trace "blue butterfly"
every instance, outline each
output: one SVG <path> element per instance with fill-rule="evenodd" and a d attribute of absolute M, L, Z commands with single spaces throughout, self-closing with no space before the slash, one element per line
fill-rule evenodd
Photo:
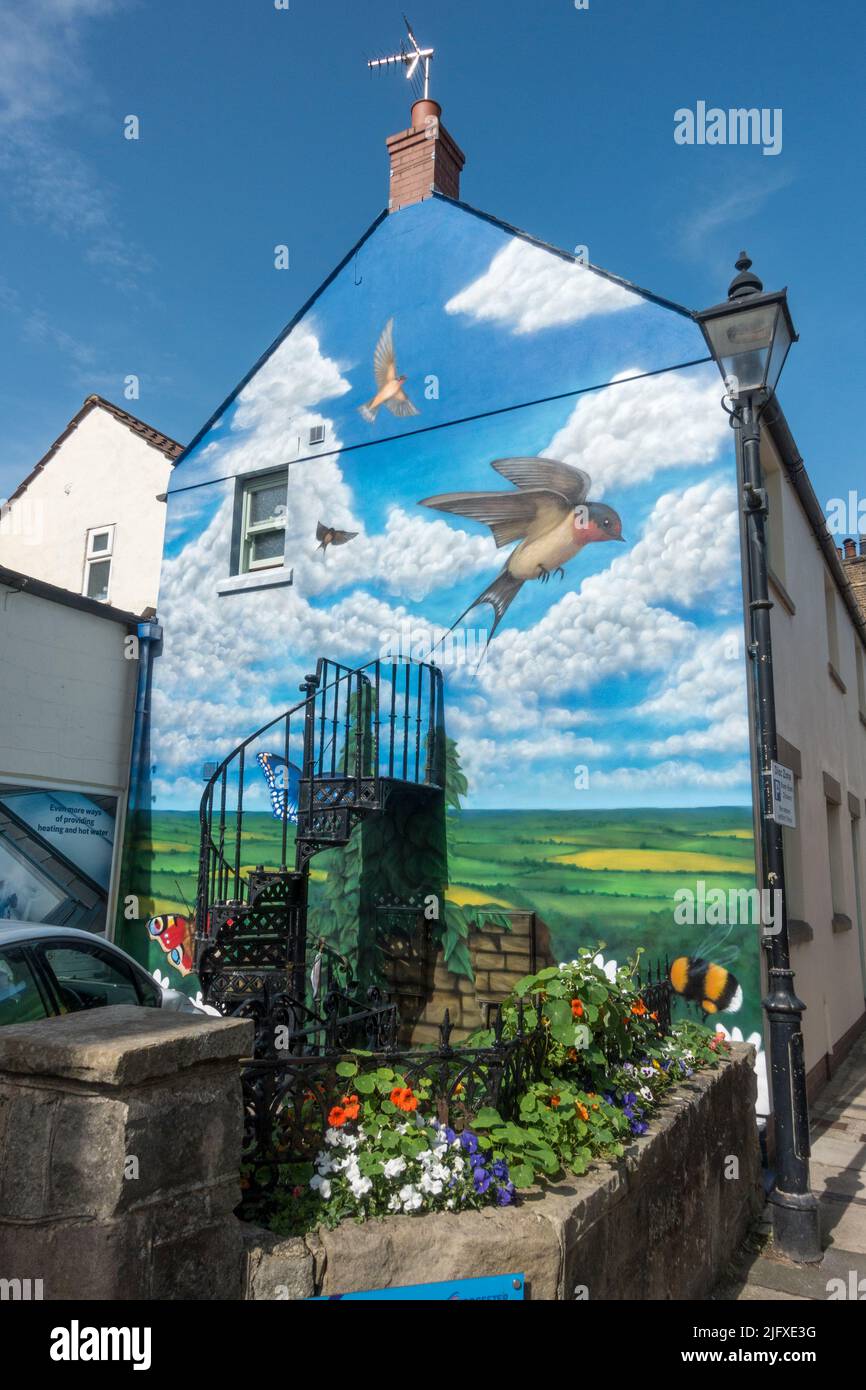
<path fill-rule="evenodd" d="M 274 818 L 297 823 L 301 769 L 279 755 L 264 752 L 257 754 L 257 760 L 263 772 L 268 784 Z"/>

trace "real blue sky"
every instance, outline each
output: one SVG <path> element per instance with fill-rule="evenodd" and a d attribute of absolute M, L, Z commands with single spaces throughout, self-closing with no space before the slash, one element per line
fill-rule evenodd
<path fill-rule="evenodd" d="M 394 50 L 401 38 L 400 5 L 377 0 L 292 0 L 288 12 L 265 0 L 93 0 L 0 0 L 0 176 L 0 328 L 6 364 L 0 388 L 0 496 L 12 489 L 92 390 L 121 403 L 128 373 L 142 380 L 134 412 L 185 443 L 383 207 L 388 196 L 384 136 L 407 125 L 409 87 L 398 73 L 367 74 L 365 57 Z M 586 244 L 593 261 L 680 303 L 700 306 L 722 298 L 740 245 L 747 246 L 768 288 L 787 284 L 802 341 L 793 349 L 779 394 L 822 501 L 862 486 L 863 272 L 863 7 L 850 0 L 824 7 L 804 0 L 730 0 L 722 6 L 685 0 L 593 0 L 584 12 L 567 0 L 502 5 L 486 0 L 412 0 L 409 14 L 422 40 L 437 46 L 433 83 L 446 125 L 468 155 L 461 189 L 465 200 L 562 247 Z M 674 111 L 702 100 L 715 105 L 782 108 L 783 152 L 770 158 L 757 147 L 678 146 L 673 139 Z M 274 270 L 276 243 L 290 246 L 291 269 Z M 140 117 L 141 139 L 123 139 L 124 116 Z"/>

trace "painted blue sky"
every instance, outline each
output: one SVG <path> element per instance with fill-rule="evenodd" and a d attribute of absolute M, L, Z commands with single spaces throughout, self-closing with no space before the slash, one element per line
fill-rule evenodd
<path fill-rule="evenodd" d="M 167 638 L 156 672 L 153 749 L 159 806 L 193 806 L 201 790 L 201 768 L 297 700 L 297 682 L 318 655 L 355 667 L 380 654 L 417 655 L 439 630 L 448 628 L 502 569 L 510 547 L 497 548 L 487 525 L 420 505 L 431 494 L 455 491 L 508 492 L 508 481 L 490 468 L 491 460 L 523 455 L 555 458 L 590 474 L 589 498 L 617 508 L 627 545 L 589 544 L 546 583 L 524 583 L 479 665 L 493 613 L 484 606 L 468 617 L 470 652 L 437 655 L 446 675 L 446 727 L 459 743 L 474 808 L 745 804 L 749 797 L 736 511 L 730 441 L 714 368 L 701 359 L 702 340 L 691 319 L 439 197 L 385 220 L 218 416 L 173 474 L 160 605 Z M 229 575 L 236 478 L 288 463 L 285 573 L 266 572 L 269 587 L 240 593 Z M 398 366 L 418 415 L 365 420 L 358 408 L 374 391 L 373 349 L 391 317 Z M 315 545 L 318 521 L 358 533 L 348 544 L 323 552 Z M 307 442 L 310 425 L 325 426 L 325 443 L 311 451 Z M 264 806 L 264 782 L 253 775 L 253 792 Z M 502 400 L 532 403 L 502 412 Z"/>
<path fill-rule="evenodd" d="M 187 442 L 383 206 L 388 182 L 383 137 L 406 124 L 407 84 L 394 73 L 370 77 L 364 57 L 393 49 L 401 37 L 400 7 L 374 0 L 292 0 L 286 12 L 267 0 L 33 0 L 27 5 L 0 4 L 3 209 L 0 218 L 0 321 L 6 361 L 0 396 L 4 429 L 0 494 L 10 491 L 93 389 L 119 401 L 129 372 L 142 379 L 137 414 Z M 807 0 L 732 0 L 724 6 L 596 0 L 581 12 L 568 0 L 507 7 L 489 0 L 416 0 L 410 16 L 423 39 L 437 45 L 433 82 L 447 125 L 468 155 L 462 194 L 470 202 L 563 247 L 588 244 L 593 261 L 676 301 L 697 306 L 722 297 L 739 245 L 746 243 L 768 285 L 788 284 L 802 341 L 793 351 L 781 389 L 784 407 L 823 501 L 861 484 L 859 400 L 848 384 L 863 376 L 862 180 L 853 175 L 862 155 L 864 9 L 852 0 L 826 7 Z M 673 140 L 674 110 L 697 103 L 783 109 L 783 153 L 766 158 L 759 148 L 680 147 Z M 142 119 L 139 142 L 122 139 L 122 119 L 132 112 Z M 290 246 L 290 270 L 273 269 L 273 246 Z"/>

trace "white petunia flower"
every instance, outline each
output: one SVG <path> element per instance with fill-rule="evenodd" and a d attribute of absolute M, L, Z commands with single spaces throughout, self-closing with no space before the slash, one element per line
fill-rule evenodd
<path fill-rule="evenodd" d="M 388 1178 L 394 1178 L 402 1174 L 406 1168 L 406 1160 L 402 1156 L 398 1156 L 386 1161 L 383 1167 L 383 1173 Z"/>
<path fill-rule="evenodd" d="M 411 1185 L 406 1185 L 400 1191 L 400 1198 L 404 1212 L 411 1212 L 419 1209 L 422 1204 L 422 1197 L 420 1192 L 416 1188 Z"/>
<path fill-rule="evenodd" d="M 321 1177 L 318 1173 L 309 1180 L 309 1186 L 313 1189 L 318 1191 L 323 1200 L 329 1200 L 331 1193 L 331 1183 L 329 1179 Z"/>
<path fill-rule="evenodd" d="M 443 1190 L 443 1182 L 440 1180 L 435 1180 L 430 1173 L 426 1173 L 421 1177 L 420 1185 L 422 1190 L 432 1195 L 440 1195 Z"/>
<path fill-rule="evenodd" d="M 372 1188 L 373 1184 L 370 1178 L 358 1175 L 357 1178 L 354 1177 L 350 1179 L 350 1185 L 354 1196 L 359 1199 L 366 1195 Z"/>

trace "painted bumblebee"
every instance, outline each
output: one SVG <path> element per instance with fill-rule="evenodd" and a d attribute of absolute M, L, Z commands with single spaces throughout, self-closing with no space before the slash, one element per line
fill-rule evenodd
<path fill-rule="evenodd" d="M 735 948 L 725 946 L 724 942 L 730 932 L 729 928 L 716 938 L 700 945 L 696 956 L 680 956 L 673 961 L 669 969 L 669 978 L 673 991 L 685 1001 L 695 1004 L 707 1015 L 739 1011 L 743 1001 L 742 989 L 736 977 L 727 966 L 737 955 Z"/>

